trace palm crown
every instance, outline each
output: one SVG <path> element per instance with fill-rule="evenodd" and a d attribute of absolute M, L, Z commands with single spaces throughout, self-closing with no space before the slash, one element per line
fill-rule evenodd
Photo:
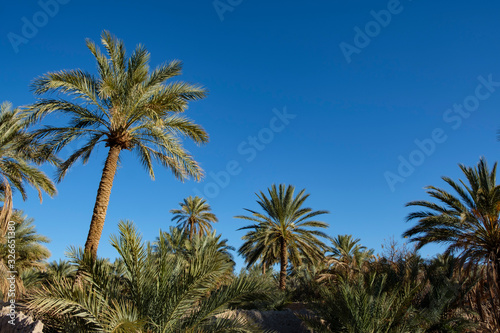
<path fill-rule="evenodd" d="M 207 92 L 201 87 L 182 82 L 165 82 L 181 73 L 181 62 L 175 61 L 160 66 L 153 71 L 149 71 L 149 54 L 143 46 L 138 45 L 128 59 L 123 42 L 104 31 L 101 40 L 107 54 L 105 56 L 93 41 L 87 40 L 87 46 L 97 61 L 97 76 L 79 69 L 48 73 L 37 79 L 32 84 L 35 94 L 56 93 L 74 97 L 73 102 L 59 98 L 41 99 L 31 106 L 33 120 L 39 119 L 53 112 L 58 112 L 69 116 L 69 125 L 60 127 L 48 126 L 38 131 L 38 136 L 49 138 L 53 148 L 57 152 L 72 141 L 79 140 L 84 145 L 72 153 L 61 165 L 58 172 L 58 180 L 62 179 L 68 170 L 76 161 L 82 160 L 85 164 L 98 144 L 104 143 L 109 149 L 98 191 L 85 251 L 96 255 L 98 243 L 101 235 L 113 181 L 119 159 L 119 155 L 122 150 L 134 151 L 150 176 L 154 179 L 153 165 L 154 161 L 171 170 L 176 177 L 181 180 L 192 177 L 198 180 L 202 175 L 202 170 L 194 159 L 183 147 L 179 137 L 188 137 L 198 144 L 208 142 L 208 136 L 203 128 L 179 114 L 186 110 L 189 101 L 203 98 Z"/>
<path fill-rule="evenodd" d="M 460 168 L 467 178 L 469 186 L 462 180 L 458 183 L 447 177 L 441 178 L 454 189 L 458 196 L 452 194 L 442 189 L 432 186 L 427 187 L 429 195 L 441 202 L 442 205 L 427 201 L 414 201 L 407 204 L 407 206 L 420 206 L 430 210 L 414 212 L 408 215 L 407 220 L 419 219 L 417 225 L 405 232 L 403 236 L 410 237 L 412 241 L 418 242 L 418 248 L 432 242 L 449 244 L 446 253 L 461 252 L 461 257 L 478 262 L 489 262 L 494 265 L 496 260 L 500 259 L 500 227 L 498 220 L 500 213 L 500 186 L 496 184 L 496 162 L 490 172 L 485 160 L 481 159 L 476 168 L 466 167 L 460 164 Z"/>

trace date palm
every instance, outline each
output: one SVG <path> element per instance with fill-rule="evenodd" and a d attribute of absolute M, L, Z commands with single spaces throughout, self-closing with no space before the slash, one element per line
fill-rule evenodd
<path fill-rule="evenodd" d="M 266 262 L 270 253 L 279 253 L 280 267 L 280 273 L 279 286 L 283 291 L 286 287 L 286 281 L 288 262 L 290 261 L 294 267 L 301 266 L 305 260 L 312 261 L 319 260 L 323 255 L 327 247 L 317 236 L 327 238 L 326 234 L 318 230 L 311 230 L 307 228 L 327 228 L 328 224 L 324 222 L 313 220 L 316 216 L 329 213 L 326 211 L 314 211 L 310 208 L 302 207 L 309 194 L 305 194 L 304 188 L 294 197 L 295 186 L 280 184 L 279 188 L 274 184 L 268 191 L 268 196 L 262 192 L 257 194 L 258 202 L 264 213 L 246 209 L 252 216 L 235 216 L 239 218 L 255 222 L 255 224 L 241 228 L 238 230 L 252 229 L 259 232 L 255 248 Z M 240 253 L 245 253 L 245 243 L 240 249 Z M 254 238 L 250 238 L 246 242 L 252 242 Z M 252 253 L 259 258 L 258 253 Z"/>
<path fill-rule="evenodd" d="M 329 266 L 325 273 L 320 274 L 319 281 L 337 278 L 337 276 L 342 276 L 345 278 L 351 278 L 358 273 L 364 271 L 368 268 L 367 265 L 374 256 L 374 249 L 368 249 L 360 244 L 360 238 L 353 239 L 352 235 L 338 235 L 336 238 L 332 239 L 331 253 L 325 257 L 325 263 Z"/>
<path fill-rule="evenodd" d="M 498 329 L 500 322 L 500 310 L 496 302 L 500 296 L 500 226 L 499 222 L 500 208 L 500 185 L 496 185 L 496 172 L 497 164 L 490 170 L 485 159 L 481 158 L 477 166 L 473 168 L 459 165 L 467 180 L 458 183 L 447 177 L 441 177 L 456 193 L 451 193 L 433 186 L 427 186 L 427 193 L 439 202 L 419 201 L 414 201 L 407 204 L 407 206 L 416 206 L 425 208 L 425 210 L 414 212 L 408 215 L 407 221 L 418 220 L 416 225 L 404 233 L 404 236 L 411 237 L 411 241 L 417 242 L 418 248 L 430 243 L 448 244 L 446 254 L 458 253 L 462 263 L 470 267 L 486 267 L 486 279 L 489 289 L 491 304 L 496 315 L 495 321 Z"/>
<path fill-rule="evenodd" d="M 12 109 L 11 103 L 2 103 L 0 106 L 0 186 L 3 196 L 3 205 L 0 211 L 0 238 L 4 237 L 7 229 L 7 224 L 12 214 L 13 203 L 12 200 L 12 189 L 18 190 L 24 201 L 27 197 L 26 185 L 30 185 L 38 191 L 40 200 L 42 200 L 42 191 L 52 196 L 56 193 L 56 188 L 52 181 L 40 170 L 34 164 L 40 164 L 47 161 L 56 164 L 57 160 L 44 145 L 33 138 L 27 130 L 30 123 L 25 114 L 19 109 Z"/>
<path fill-rule="evenodd" d="M 24 215 L 22 211 L 17 210 L 13 214 L 11 219 L 15 224 L 14 230 L 7 233 L 7 237 L 0 244 L 0 293 L 6 298 L 9 285 L 7 278 L 12 274 L 8 271 L 17 271 L 14 275 L 16 279 L 16 287 L 17 295 L 21 296 L 24 291 L 24 286 L 22 278 L 23 273 L 33 270 L 39 272 L 47 267 L 45 260 L 50 257 L 50 251 L 42 244 L 50 242 L 48 238 L 37 233 L 33 218 L 29 218 Z"/>
<path fill-rule="evenodd" d="M 189 234 L 189 240 L 192 240 L 194 234 L 201 236 L 208 233 L 212 228 L 211 223 L 219 222 L 217 218 L 211 211 L 210 205 L 203 199 L 197 196 L 194 197 L 190 196 L 179 203 L 182 209 L 174 209 L 170 211 L 174 215 L 171 221 L 177 221 L 178 225 L 178 228 L 182 229 L 186 234 Z"/>
<path fill-rule="evenodd" d="M 331 255 L 326 259 L 330 259 L 340 264 L 342 264 L 355 267 L 359 267 L 365 262 L 373 257 L 373 251 L 371 248 L 370 250 L 360 244 L 360 238 L 353 239 L 352 235 L 339 235 L 332 240 L 332 245 Z"/>
<path fill-rule="evenodd" d="M 87 40 L 87 46 L 97 61 L 97 77 L 80 69 L 48 73 L 34 80 L 32 85 L 35 95 L 49 93 L 64 94 L 74 100 L 59 98 L 41 99 L 31 106 L 33 119 L 39 119 L 51 113 L 59 113 L 69 116 L 68 126 L 54 127 L 48 126 L 38 131 L 39 137 L 48 137 L 56 152 L 74 140 L 84 145 L 72 153 L 61 165 L 58 171 L 58 181 L 62 179 L 73 164 L 80 160 L 85 164 L 95 149 L 102 144 L 109 148 L 102 173 L 84 252 L 91 253 L 95 258 L 104 224 L 112 186 L 120 155 L 123 150 L 133 151 L 150 175 L 154 179 L 153 165 L 155 161 L 172 171 L 176 179 L 184 180 L 191 177 L 199 181 L 202 171 L 198 164 L 184 148 L 179 137 L 187 137 L 200 144 L 208 141 L 207 133 L 198 125 L 179 114 L 187 109 L 189 101 L 201 99 L 207 93 L 202 87 L 181 82 L 165 82 L 181 73 L 181 62 L 175 61 L 160 66 L 150 73 L 148 64 L 150 55 L 142 45 L 137 46 L 128 59 L 123 42 L 104 30 L 100 39 L 108 55 L 103 54 L 99 48 L 93 41 Z"/>

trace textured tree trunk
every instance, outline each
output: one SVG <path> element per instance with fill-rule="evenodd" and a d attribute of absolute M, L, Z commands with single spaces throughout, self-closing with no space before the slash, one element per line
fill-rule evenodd
<path fill-rule="evenodd" d="M 287 245 L 285 240 L 281 238 L 281 247 L 280 260 L 281 258 L 280 267 L 280 274 L 279 287 L 282 291 L 286 289 L 286 282 L 287 270 L 288 258 Z"/>
<path fill-rule="evenodd" d="M 194 234 L 194 222 L 192 218 L 191 217 L 189 218 L 190 224 L 190 230 L 189 239 L 191 242 Z"/>
<path fill-rule="evenodd" d="M 121 146 L 111 146 L 104 166 L 101 179 L 98 190 L 88 235 L 85 245 L 85 253 L 90 253 L 95 259 L 97 256 L 97 250 L 101 236 L 104 224 L 114 178 L 116 172 L 119 155 L 121 150 Z"/>
<path fill-rule="evenodd" d="M 495 284 L 495 298 L 496 300 L 500 299 L 500 257 L 496 255 L 495 256 L 496 275 L 494 278 L 496 279 Z M 496 313 L 496 321 L 497 329 L 500 329 L 500 309 L 499 302 L 495 301 L 492 302 L 494 312 L 492 313 Z"/>
<path fill-rule="evenodd" d="M 12 190 L 9 183 L 5 177 L 3 177 L 4 195 L 4 201 L 3 205 L 0 210 L 0 241 L 7 233 L 8 227 L 8 223 L 11 219 L 12 215 L 13 205 Z"/>
<path fill-rule="evenodd" d="M 262 274 L 265 275 L 266 273 L 266 264 L 264 261 L 262 264 Z"/>

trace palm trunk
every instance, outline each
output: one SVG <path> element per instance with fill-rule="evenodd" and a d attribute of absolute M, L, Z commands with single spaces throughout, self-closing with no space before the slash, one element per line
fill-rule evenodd
<path fill-rule="evenodd" d="M 95 259 L 97 256 L 97 250 L 102 233 L 103 228 L 114 178 L 116 172 L 119 155 L 121 150 L 121 146 L 111 146 L 104 166 L 101 179 L 98 190 L 88 235 L 85 245 L 85 253 L 90 253 Z"/>
<path fill-rule="evenodd" d="M 281 259 L 280 266 L 280 274 L 279 287 L 281 290 L 285 290 L 286 286 L 287 267 L 288 261 L 288 255 L 286 241 L 283 239 L 281 239 L 281 251 L 280 255 Z"/>
<path fill-rule="evenodd" d="M 194 222 L 192 218 L 190 216 L 190 230 L 189 239 L 191 242 L 194 234 Z"/>
<path fill-rule="evenodd" d="M 263 262 L 262 265 L 262 274 L 265 275 L 266 273 L 266 262 Z"/>
<path fill-rule="evenodd" d="M 495 276 L 495 287 L 494 285 L 495 291 L 495 297 L 494 299 L 498 300 L 500 297 L 500 257 L 497 255 L 495 255 L 495 271 L 496 269 Z M 493 311 L 496 315 L 496 327 L 500 329 L 500 309 L 499 302 L 495 301 L 491 302 L 493 306 Z"/>
<path fill-rule="evenodd" d="M 12 190 L 9 183 L 5 177 L 3 177 L 4 197 L 4 201 L 3 205 L 0 210 L 0 241 L 7 234 L 8 228 L 8 222 L 11 220 L 13 207 L 13 203 Z"/>

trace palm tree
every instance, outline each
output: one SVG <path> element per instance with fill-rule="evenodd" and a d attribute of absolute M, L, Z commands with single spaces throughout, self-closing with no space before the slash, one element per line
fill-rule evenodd
<path fill-rule="evenodd" d="M 411 237 L 411 241 L 417 242 L 417 249 L 429 243 L 439 243 L 448 245 L 445 254 L 458 253 L 463 267 L 464 263 L 469 267 L 486 267 L 486 280 L 489 287 L 489 297 L 493 311 L 496 315 L 496 327 L 500 327 L 500 311 L 497 301 L 500 297 L 500 226 L 499 222 L 500 208 L 500 186 L 496 184 L 496 162 L 490 171 L 486 161 L 483 157 L 475 168 L 459 165 L 467 180 L 468 184 L 462 180 L 458 183 L 447 177 L 441 177 L 455 192 L 454 194 L 433 186 L 427 186 L 427 193 L 440 202 L 418 201 L 409 202 L 406 206 L 417 206 L 425 208 L 426 210 L 414 212 L 408 215 L 407 221 L 418 219 L 417 225 L 405 232 L 404 236 Z"/>
<path fill-rule="evenodd" d="M 321 274 L 320 275 L 319 281 L 326 279 L 334 278 L 338 275 L 342 275 L 346 278 L 367 268 L 366 265 L 374 256 L 374 250 L 372 249 L 368 250 L 366 247 L 359 244 L 360 239 L 355 239 L 350 235 L 339 235 L 332 240 L 331 254 L 325 257 L 325 262 L 328 266 L 325 273 Z"/>
<path fill-rule="evenodd" d="M 248 220 L 257 223 L 238 230 L 251 229 L 259 234 L 254 249 L 260 253 L 254 253 L 250 261 L 261 256 L 267 262 L 273 257 L 269 253 L 279 254 L 280 262 L 280 275 L 279 286 L 283 291 L 286 287 L 287 270 L 289 259 L 295 268 L 301 266 L 304 260 L 312 261 L 319 260 L 323 255 L 327 246 L 315 236 L 329 238 L 326 234 L 317 230 L 310 230 L 305 228 L 328 228 L 327 223 L 310 219 L 316 216 L 329 213 L 326 211 L 314 211 L 310 208 L 301 207 L 308 196 L 303 188 L 294 198 L 295 186 L 280 184 L 278 189 L 274 183 L 268 191 L 269 198 L 262 192 L 257 195 L 259 204 L 265 213 L 261 213 L 246 209 L 252 216 L 236 216 L 236 218 Z M 242 255 L 246 253 L 244 244 L 239 250 Z M 255 238 L 250 238 L 246 242 L 252 242 Z"/>
<path fill-rule="evenodd" d="M 332 253 L 329 257 L 339 263 L 344 263 L 350 266 L 354 266 L 359 267 L 365 262 L 373 257 L 373 249 L 368 250 L 366 247 L 359 244 L 360 240 L 359 238 L 355 239 L 350 235 L 339 235 L 332 240 Z"/>
<path fill-rule="evenodd" d="M 192 240 L 194 234 L 198 234 L 200 236 L 208 233 L 212 228 L 211 223 L 219 222 L 216 216 L 211 211 L 210 205 L 203 199 L 197 196 L 194 197 L 190 196 L 179 203 L 182 209 L 174 209 L 169 212 L 175 215 L 174 216 L 171 221 L 177 221 L 179 228 L 183 230 L 187 234 L 189 234 L 189 240 Z"/>
<path fill-rule="evenodd" d="M 12 189 L 17 189 L 25 201 L 27 197 L 25 185 L 27 184 L 33 187 L 38 191 L 40 200 L 42 200 L 42 191 L 52 196 L 56 193 L 56 188 L 52 181 L 41 171 L 30 163 L 40 164 L 47 161 L 57 165 L 57 160 L 43 144 L 32 137 L 27 131 L 30 122 L 25 115 L 20 109 L 12 109 L 11 103 L 2 103 L 0 106 L 0 189 L 3 194 L 3 205 L 0 211 L 0 238 L 4 237 L 7 230 L 7 224 L 10 220 L 13 206 L 12 199 Z"/>
<path fill-rule="evenodd" d="M 106 57 L 93 41 L 87 40 L 87 46 L 97 61 L 98 75 L 96 76 L 79 69 L 47 73 L 33 82 L 32 86 L 35 94 L 53 93 L 64 94 L 73 97 L 74 101 L 59 99 L 41 99 L 30 107 L 33 119 L 38 119 L 55 112 L 70 115 L 69 125 L 60 127 L 46 127 L 36 132 L 41 137 L 48 137 L 55 152 L 76 139 L 84 145 L 72 153 L 61 165 L 58 171 L 58 181 L 62 179 L 73 164 L 81 159 L 85 164 L 96 147 L 103 143 L 109 148 L 97 194 L 85 250 L 95 257 L 102 232 L 114 177 L 116 172 L 120 154 L 124 150 L 134 151 L 152 179 L 154 180 L 153 161 L 159 162 L 163 166 L 170 169 L 176 178 L 182 180 L 191 177 L 199 180 L 203 172 L 195 160 L 183 147 L 179 136 L 191 138 L 197 144 L 208 142 L 208 136 L 203 128 L 179 114 L 186 110 L 189 101 L 203 98 L 207 92 L 202 87 L 181 82 L 166 83 L 167 80 L 181 74 L 181 62 L 175 61 L 160 66 L 149 73 L 149 54 L 143 46 L 138 45 L 128 59 L 123 42 L 117 39 L 105 30 L 102 34 L 101 41 L 107 52 Z"/>
<path fill-rule="evenodd" d="M 50 257 L 50 251 L 42 244 L 50 242 L 48 238 L 37 233 L 33 224 L 34 220 L 24 215 L 23 212 L 18 210 L 12 216 L 12 221 L 15 222 L 15 230 L 11 236 L 10 231 L 8 237 L 0 243 L 0 292 L 5 299 L 9 285 L 7 279 L 11 274 L 6 272 L 15 271 L 17 295 L 24 293 L 24 284 L 21 278 L 23 273 L 34 270 L 39 272 L 47 266 L 45 260 Z"/>

